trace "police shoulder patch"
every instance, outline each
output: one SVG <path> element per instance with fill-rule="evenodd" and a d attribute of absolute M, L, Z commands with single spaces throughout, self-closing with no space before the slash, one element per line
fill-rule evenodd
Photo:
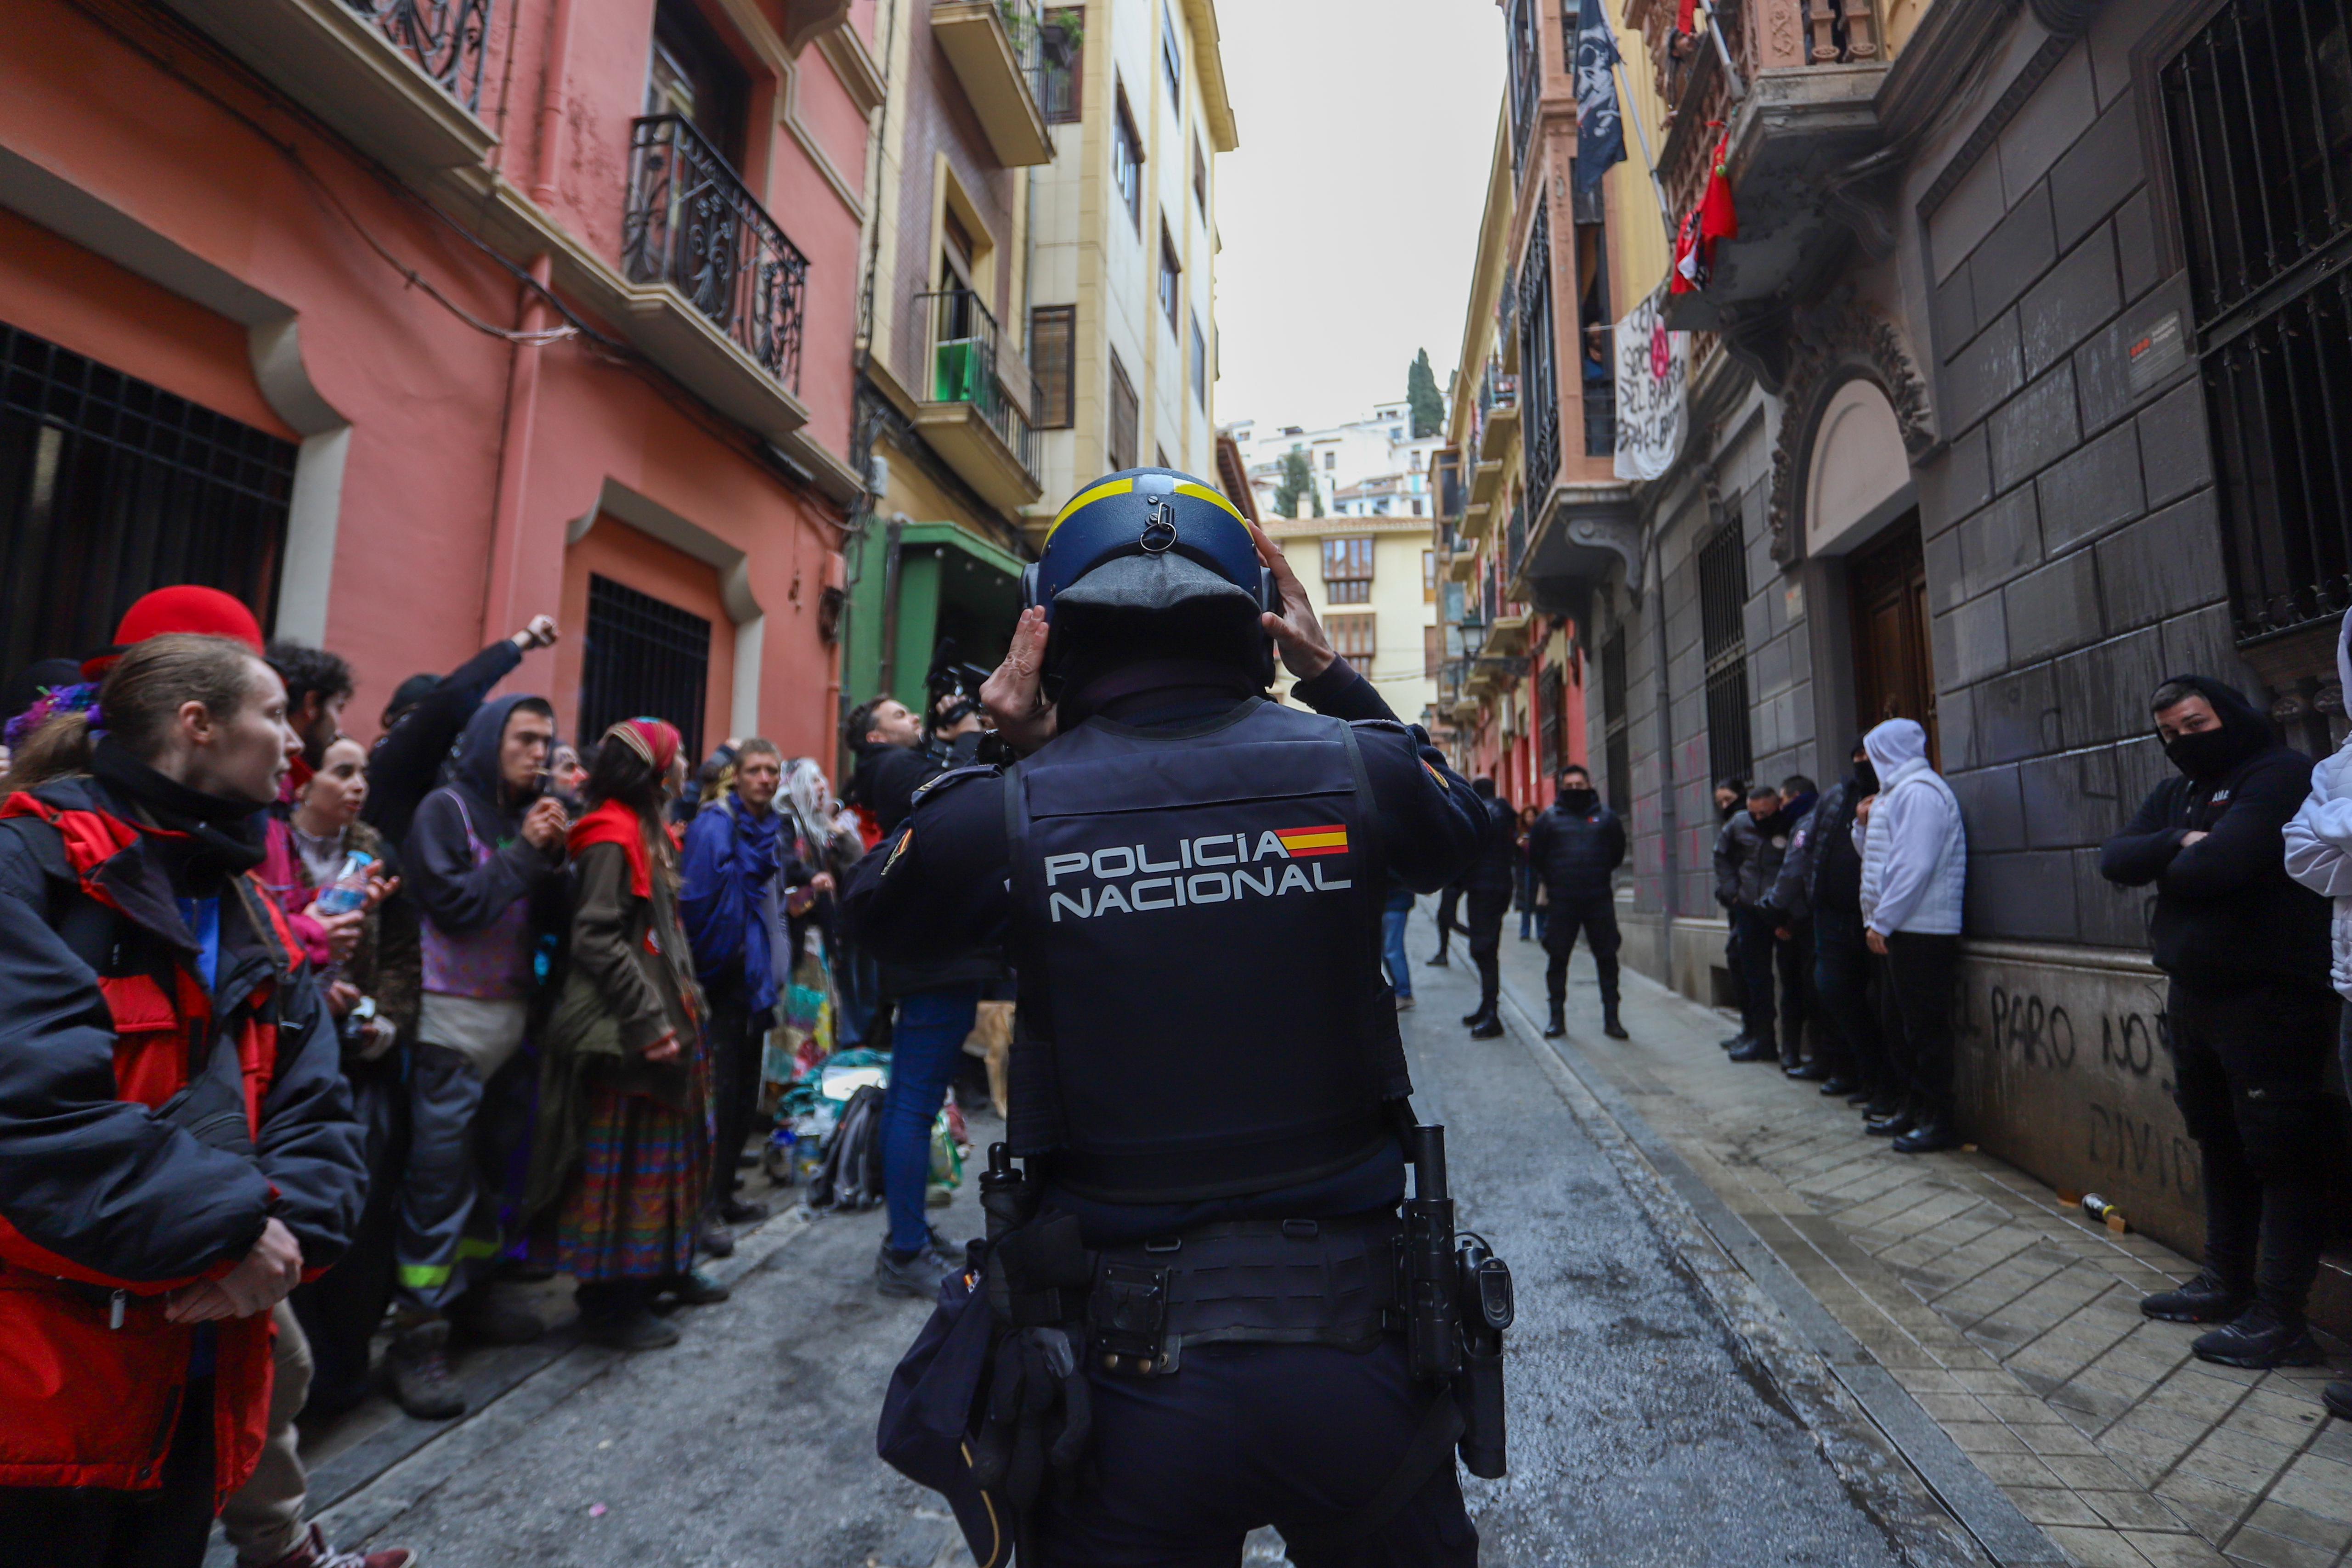
<path fill-rule="evenodd" d="M 1003 769 L 996 765 L 976 764 L 949 770 L 934 777 L 917 788 L 910 796 L 912 803 L 919 805 L 931 798 L 974 778 L 1001 775 Z"/>

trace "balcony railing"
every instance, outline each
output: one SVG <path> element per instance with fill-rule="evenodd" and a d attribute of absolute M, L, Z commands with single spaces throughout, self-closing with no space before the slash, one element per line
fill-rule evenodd
<path fill-rule="evenodd" d="M 1047 103 L 1046 65 L 1044 31 L 1037 0 L 996 0 L 998 13 L 1022 72 L 1029 83 L 1033 98 L 1043 110 Z"/>
<path fill-rule="evenodd" d="M 478 111 L 487 46 L 496 0 L 345 0 L 354 11 L 370 20 L 445 90 L 469 111 Z"/>
<path fill-rule="evenodd" d="M 922 402 L 967 403 L 976 411 L 1033 479 L 1036 476 L 1035 433 L 1007 392 L 1000 371 L 998 324 L 975 293 L 964 288 L 919 294 L 918 307 L 928 311 L 930 331 L 927 384 L 921 389 Z M 1030 404 L 1035 407 L 1036 394 L 1033 385 Z"/>
<path fill-rule="evenodd" d="M 808 263 L 720 155 L 683 117 L 666 114 L 634 120 L 632 169 L 623 239 L 623 267 L 634 283 L 667 282 L 785 387 L 797 392 Z"/>

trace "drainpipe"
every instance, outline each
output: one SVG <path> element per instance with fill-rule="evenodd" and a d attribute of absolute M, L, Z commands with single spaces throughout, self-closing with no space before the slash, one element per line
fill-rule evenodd
<path fill-rule="evenodd" d="M 891 695 L 895 679 L 897 645 L 899 622 L 899 587 L 903 529 L 911 520 L 903 513 L 894 513 L 886 528 L 885 547 L 884 599 L 877 695 Z"/>
<path fill-rule="evenodd" d="M 1650 594 L 1649 614 L 1654 635 L 1654 708 L 1660 765 L 1660 816 L 1662 844 L 1662 937 L 1669 987 L 1674 981 L 1673 925 L 1677 914 L 1678 894 L 1677 817 L 1670 694 L 1667 670 L 1668 648 L 1664 600 L 1663 543 L 1652 555 L 1654 575 Z M 1662 528 L 1662 521 L 1653 520 L 1653 529 Z"/>
<path fill-rule="evenodd" d="M 564 89 L 575 0 L 552 0 L 537 126 L 537 144 L 530 198 L 543 206 L 556 195 L 556 180 L 562 137 Z"/>

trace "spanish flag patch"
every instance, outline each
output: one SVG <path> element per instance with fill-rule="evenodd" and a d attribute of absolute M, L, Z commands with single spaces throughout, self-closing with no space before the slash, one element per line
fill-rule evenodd
<path fill-rule="evenodd" d="M 1348 852 L 1348 830 L 1344 824 L 1303 827 L 1278 831 L 1276 835 L 1286 853 L 1294 858 L 1344 853 Z"/>

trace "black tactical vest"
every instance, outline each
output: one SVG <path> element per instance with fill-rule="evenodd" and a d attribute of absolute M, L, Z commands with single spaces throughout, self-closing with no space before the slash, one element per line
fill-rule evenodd
<path fill-rule="evenodd" d="M 1382 1104 L 1410 1092 L 1391 993 L 1378 958 L 1386 881 L 1374 808 L 1353 731 L 1346 722 L 1252 699 L 1225 719 L 1181 730 L 1140 730 L 1097 717 L 1063 736 L 1006 774 L 1015 956 L 1022 984 L 1009 1136 L 1016 1154 L 1055 1152 L 1055 1181 L 1076 1194 L 1107 1201 L 1168 1204 L 1274 1189 L 1349 1168 L 1392 1137 Z"/>

